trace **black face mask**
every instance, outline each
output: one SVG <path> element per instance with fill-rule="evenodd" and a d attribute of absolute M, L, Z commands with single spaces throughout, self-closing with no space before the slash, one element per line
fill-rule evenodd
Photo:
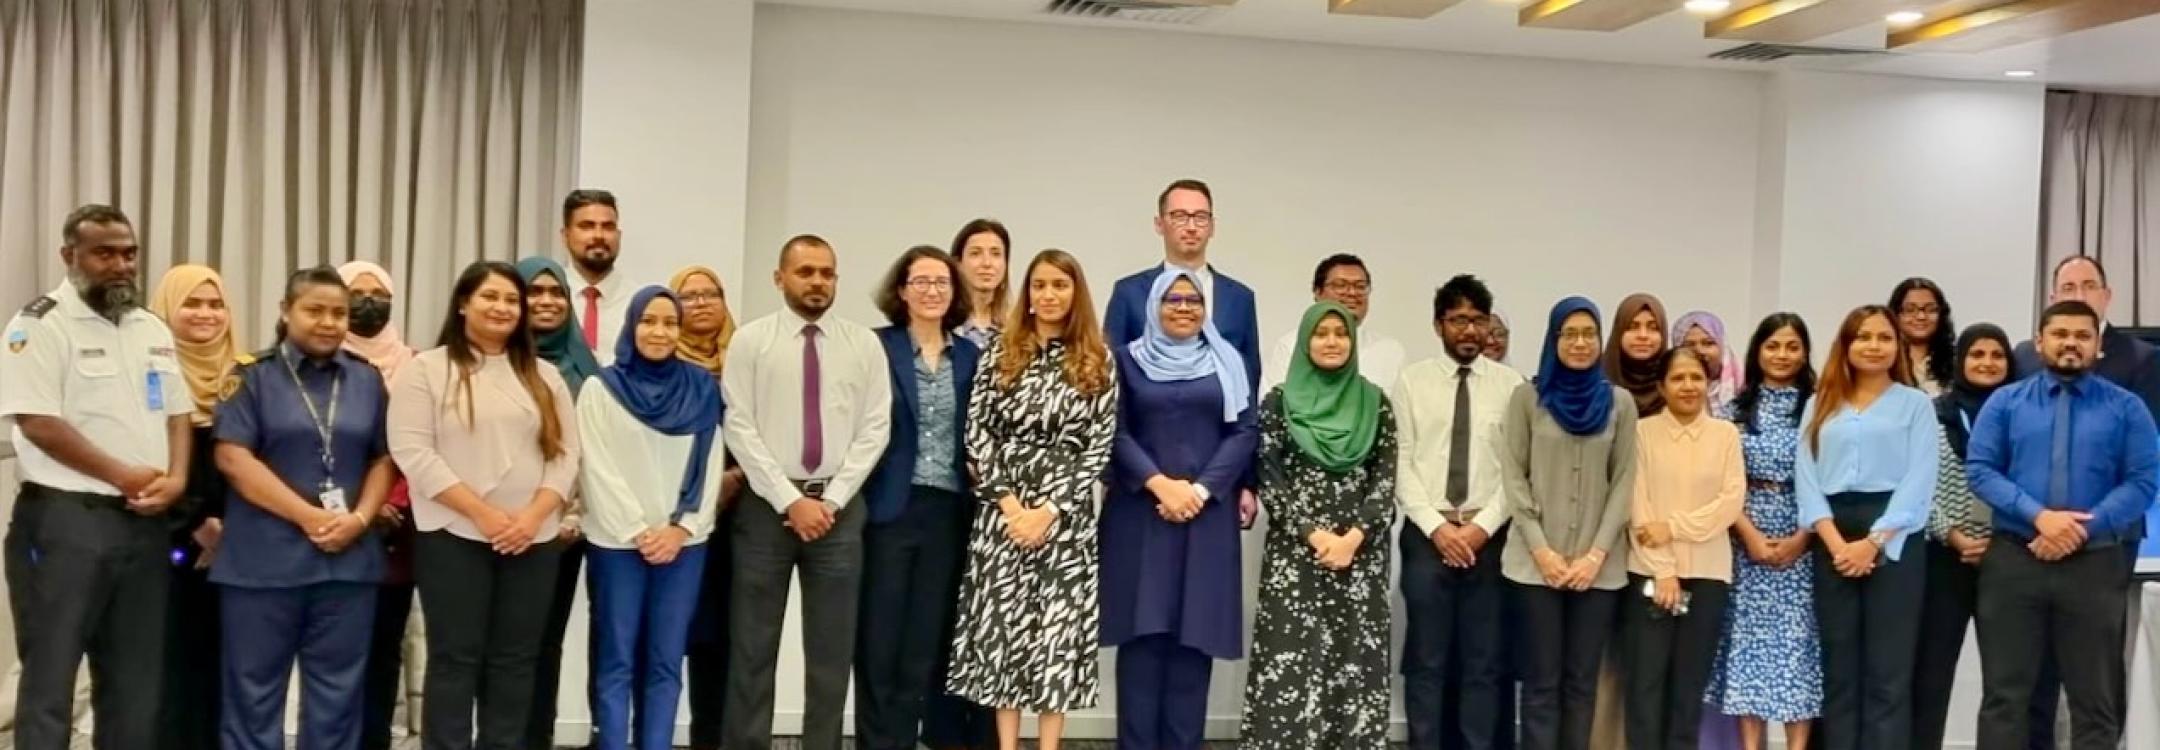
<path fill-rule="evenodd" d="M 388 325 L 391 314 L 391 302 L 386 298 L 374 296 L 355 296 L 350 305 L 350 329 L 352 333 L 364 338 L 371 338 L 381 333 Z"/>

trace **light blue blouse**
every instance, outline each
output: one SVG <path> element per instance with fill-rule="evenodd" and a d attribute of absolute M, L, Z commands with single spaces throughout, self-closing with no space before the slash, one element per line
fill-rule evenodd
<path fill-rule="evenodd" d="M 1804 431 L 1795 468 L 1795 490 L 1803 528 L 1831 516 L 1828 496 L 1846 492 L 1892 492 L 1884 514 L 1874 524 L 1871 531 L 1889 531 L 1894 535 L 1883 553 L 1896 562 L 1909 534 L 1924 529 L 1939 470 L 1936 440 L 1939 428 L 1932 402 L 1923 391 L 1895 383 L 1863 412 L 1846 405 L 1824 423 L 1819 434 L 1820 453 L 1811 447 Z M 1811 399 L 1803 411 L 1801 426 L 1812 424 L 1818 400 Z"/>

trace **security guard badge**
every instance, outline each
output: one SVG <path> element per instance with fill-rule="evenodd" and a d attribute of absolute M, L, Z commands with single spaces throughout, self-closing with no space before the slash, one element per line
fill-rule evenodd
<path fill-rule="evenodd" d="M 12 354 L 20 354 L 27 346 L 29 337 L 26 329 L 18 328 L 9 331 L 7 338 L 7 349 Z"/>

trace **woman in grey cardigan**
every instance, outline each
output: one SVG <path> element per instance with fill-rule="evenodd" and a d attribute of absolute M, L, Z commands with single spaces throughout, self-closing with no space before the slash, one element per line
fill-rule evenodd
<path fill-rule="evenodd" d="M 1588 750 L 1600 662 L 1626 581 L 1626 548 L 1622 535 L 1627 525 L 1635 467 L 1636 411 L 1633 398 L 1609 382 L 1599 365 L 1600 321 L 1596 305 L 1583 297 L 1571 297 L 1558 302 L 1551 312 L 1536 382 L 1519 387 L 1505 412 L 1505 487 L 1513 515 L 1515 541 L 1502 552 L 1503 575 L 1518 585 L 1527 637 L 1521 704 L 1522 750 Z"/>

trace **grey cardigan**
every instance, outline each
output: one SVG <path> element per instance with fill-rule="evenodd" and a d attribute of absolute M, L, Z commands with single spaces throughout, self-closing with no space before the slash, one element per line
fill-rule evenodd
<path fill-rule="evenodd" d="M 1546 585 L 1531 552 L 1549 548 L 1572 560 L 1596 547 L 1608 555 L 1591 587 L 1613 591 L 1625 587 L 1628 546 L 1622 536 L 1628 525 L 1636 466 L 1637 414 L 1632 395 L 1616 387 L 1611 416 L 1602 432 L 1587 436 L 1570 435 L 1540 406 L 1535 385 L 1527 382 L 1515 390 L 1505 411 L 1503 460 L 1505 489 L 1512 511 L 1512 538 L 1502 553 L 1502 574 L 1521 585 Z"/>

